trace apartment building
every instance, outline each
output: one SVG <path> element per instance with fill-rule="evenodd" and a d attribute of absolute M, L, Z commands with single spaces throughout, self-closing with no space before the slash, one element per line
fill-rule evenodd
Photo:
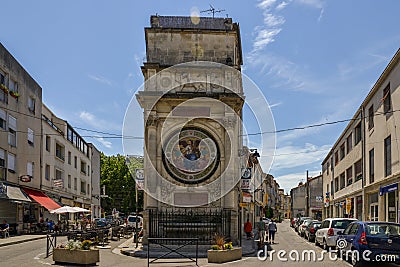
<path fill-rule="evenodd" d="M 348 125 L 334 145 L 322 163 L 324 199 L 324 218 L 341 216 L 352 217 L 363 220 L 400 222 L 399 195 L 398 185 L 400 178 L 400 157 L 398 141 L 400 137 L 396 127 L 400 122 L 400 115 L 397 108 L 400 104 L 400 48 L 389 63 L 368 94 Z"/>
<path fill-rule="evenodd" d="M 33 201 L 25 195 L 24 189 L 29 190 L 40 189 L 41 182 L 40 175 L 40 157 L 41 113 L 42 89 L 39 85 L 8 51 L 0 42 L 0 160 L 0 209 L 1 219 L 5 219 L 12 225 L 18 224 L 17 231 L 22 229 L 31 219 L 36 207 L 30 203 Z"/>
<path fill-rule="evenodd" d="M 91 208 L 92 189 L 91 184 L 91 159 L 93 146 L 88 144 L 65 120 L 59 118 L 49 110 L 47 106 L 42 104 L 42 127 L 43 131 L 42 140 L 42 160 L 43 164 L 42 173 L 42 189 L 50 196 L 58 200 L 65 205 L 82 207 L 87 209 Z M 45 210 L 45 217 L 50 216 Z"/>
<path fill-rule="evenodd" d="M 101 217 L 101 199 L 100 176 L 100 160 L 101 154 L 99 150 L 91 143 L 87 144 L 89 145 L 91 152 L 91 198 L 92 196 L 91 202 L 91 206 L 92 218 L 97 218 Z"/>
<path fill-rule="evenodd" d="M 10 223 L 12 230 L 19 233 L 30 232 L 32 227 L 41 219 L 58 219 L 50 211 L 63 205 L 78 206 L 93 210 L 96 215 L 100 215 L 100 153 L 93 144 L 89 144 L 65 121 L 54 115 L 42 102 L 42 89 L 0 42 L 0 205 L 0 220 L 6 219 Z M 92 206 L 92 185 L 94 181 L 93 189 L 99 200 L 93 200 L 94 206 Z"/>

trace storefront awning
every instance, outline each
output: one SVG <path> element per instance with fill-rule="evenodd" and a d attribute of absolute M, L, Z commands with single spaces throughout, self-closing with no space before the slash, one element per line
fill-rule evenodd
<path fill-rule="evenodd" d="M 23 193 L 19 187 L 11 186 L 12 185 L 7 185 L 7 197 L 11 200 L 23 201 L 27 202 L 31 202 L 31 200 Z"/>
<path fill-rule="evenodd" d="M 35 200 L 37 202 L 48 210 L 50 211 L 62 207 L 59 205 L 45 194 L 42 192 L 30 189 L 23 188 L 25 189 L 23 189 L 28 195 L 28 196 Z"/>
<path fill-rule="evenodd" d="M 386 186 L 380 187 L 380 196 L 384 195 L 384 194 L 398 190 L 398 183 L 393 183 L 395 184 L 391 184 Z"/>

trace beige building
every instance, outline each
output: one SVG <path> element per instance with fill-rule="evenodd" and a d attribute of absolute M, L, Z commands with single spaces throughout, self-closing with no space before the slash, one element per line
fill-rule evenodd
<path fill-rule="evenodd" d="M 400 116 L 396 108 L 400 103 L 400 50 L 398 50 L 370 91 L 366 98 L 358 109 L 347 127 L 322 163 L 325 205 L 324 210 L 324 217 L 341 216 L 354 217 L 361 220 L 386 221 L 399 222 L 399 194 L 398 185 L 400 178 L 400 154 L 398 150 L 397 141 L 400 137 L 395 127 L 399 124 Z"/>
<path fill-rule="evenodd" d="M 63 204 L 82 207 L 90 209 L 92 202 L 92 178 L 95 183 L 95 188 L 99 187 L 100 178 L 100 160 L 99 153 L 92 144 L 87 144 L 73 128 L 65 121 L 55 116 L 42 102 L 42 89 L 26 71 L 0 43 L 0 129 L 0 201 L 0 220 L 6 219 L 10 224 L 11 231 L 15 233 L 30 233 L 40 219 L 57 219 L 57 217 L 49 212 Z"/>
<path fill-rule="evenodd" d="M 30 189 L 39 189 L 41 184 L 40 173 L 40 159 L 41 111 L 42 89 L 0 42 L 0 146 L 0 219 L 5 219 L 11 224 L 13 229 L 14 224 L 18 224 L 18 231 L 27 228 L 36 207 L 29 198 L 26 197 L 21 189 L 25 188 Z"/>
<path fill-rule="evenodd" d="M 42 110 L 43 130 L 42 163 L 43 161 L 42 176 L 42 190 L 55 198 L 65 205 L 82 207 L 87 209 L 91 209 L 92 187 L 91 175 L 92 165 L 91 161 L 92 153 L 92 146 L 87 143 L 66 121 L 59 118 L 54 114 L 43 104 Z"/>

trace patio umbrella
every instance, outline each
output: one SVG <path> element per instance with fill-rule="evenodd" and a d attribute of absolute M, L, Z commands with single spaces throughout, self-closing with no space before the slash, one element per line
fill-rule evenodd
<path fill-rule="evenodd" d="M 50 213 L 62 214 L 63 213 L 74 213 L 81 212 L 79 209 L 78 211 L 76 207 L 67 206 L 63 206 L 63 207 L 50 211 Z"/>
<path fill-rule="evenodd" d="M 90 210 L 84 208 L 78 207 L 74 207 L 74 209 L 75 209 L 79 212 L 90 212 Z"/>

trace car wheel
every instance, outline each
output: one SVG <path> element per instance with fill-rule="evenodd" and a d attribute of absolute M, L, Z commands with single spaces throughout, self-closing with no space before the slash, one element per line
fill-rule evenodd
<path fill-rule="evenodd" d="M 357 260 L 356 254 L 357 253 L 352 253 L 352 256 L 350 260 L 352 262 L 350 262 L 352 266 L 357 267 L 361 267 L 362 265 L 362 264 L 358 258 Z M 353 252 L 353 250 L 351 251 Z"/>

